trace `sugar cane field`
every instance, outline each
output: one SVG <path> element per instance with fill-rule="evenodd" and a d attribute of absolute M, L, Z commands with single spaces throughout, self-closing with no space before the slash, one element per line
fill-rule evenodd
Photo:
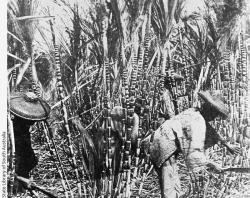
<path fill-rule="evenodd" d="M 7 0 L 7 73 L 8 77 L 7 98 L 7 191 L 8 197 L 97 198 L 144 198 L 148 197 L 177 198 L 235 198 L 250 197 L 250 1 L 244 0 L 96 0 Z"/>

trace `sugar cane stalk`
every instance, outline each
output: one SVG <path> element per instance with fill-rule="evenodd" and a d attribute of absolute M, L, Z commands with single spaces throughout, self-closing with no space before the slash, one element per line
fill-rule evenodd
<path fill-rule="evenodd" d="M 57 88 L 59 100 L 61 100 L 61 105 L 63 116 L 64 126 L 66 131 L 67 141 L 69 148 L 70 154 L 70 158 L 73 164 L 74 168 L 75 175 L 77 180 L 78 194 L 79 197 L 82 197 L 81 186 L 81 184 L 79 176 L 79 172 L 78 172 L 76 160 L 71 139 L 71 134 L 68 121 L 68 114 L 65 103 L 63 100 L 64 96 L 62 82 L 62 76 L 60 70 L 60 57 L 58 49 L 58 46 L 55 46 L 55 61 L 56 65 L 57 83 Z"/>
<path fill-rule="evenodd" d="M 67 179 L 66 174 L 64 170 L 62 162 L 55 144 L 55 142 L 52 135 L 51 129 L 46 121 L 43 122 L 38 124 L 39 128 L 40 126 L 45 135 L 47 145 L 49 149 L 49 151 L 53 161 L 55 162 L 55 165 L 61 179 L 62 186 L 64 190 L 65 196 L 67 198 L 69 197 L 69 193 L 70 194 L 72 198 L 74 196 Z M 52 142 L 52 146 L 51 144 Z"/>

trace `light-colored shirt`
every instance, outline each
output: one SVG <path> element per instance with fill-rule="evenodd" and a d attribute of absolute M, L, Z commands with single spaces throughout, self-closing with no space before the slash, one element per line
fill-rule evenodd
<path fill-rule="evenodd" d="M 181 127 L 175 128 L 177 127 L 172 125 L 178 125 L 176 124 L 171 124 L 174 132 L 177 133 L 178 138 L 180 142 L 181 144 L 182 142 L 183 141 L 187 141 L 189 145 L 181 145 L 182 147 L 182 151 L 187 155 L 188 155 L 188 151 L 197 150 L 204 150 L 204 145 L 206 133 L 206 125 L 205 121 L 203 117 L 198 110 L 193 109 L 195 108 L 190 108 L 177 115 L 171 119 L 170 118 L 170 122 L 174 123 L 178 123 L 179 127 L 181 124 Z"/>
<path fill-rule="evenodd" d="M 201 167 L 206 164 L 206 158 L 204 152 L 204 146 L 206 131 L 206 125 L 205 121 L 200 112 L 193 108 L 190 108 L 183 112 L 166 121 L 155 131 L 153 141 L 150 147 L 150 153 L 151 159 L 155 165 L 159 167 L 171 156 L 176 152 L 178 148 L 176 144 L 176 138 L 178 138 L 183 153 L 188 166 L 192 169 L 196 168 L 197 166 Z"/>
<path fill-rule="evenodd" d="M 191 108 L 187 110 L 174 117 L 172 120 L 181 124 L 181 131 L 183 132 L 177 131 L 174 127 L 173 129 L 177 134 L 179 142 L 180 142 L 182 152 L 184 156 L 187 166 L 192 169 L 200 169 L 204 167 L 206 163 L 206 157 L 204 152 L 204 148 L 206 135 L 206 125 L 205 121 L 203 117 L 198 110 L 194 109 L 195 108 Z"/>

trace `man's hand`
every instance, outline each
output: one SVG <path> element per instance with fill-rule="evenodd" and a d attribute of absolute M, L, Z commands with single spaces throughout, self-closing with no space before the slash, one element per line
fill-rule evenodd
<path fill-rule="evenodd" d="M 231 154 L 240 154 L 241 152 L 241 148 L 235 145 L 226 144 L 226 146 L 228 150 Z"/>
<path fill-rule="evenodd" d="M 218 164 L 214 162 L 210 161 L 208 161 L 206 165 L 207 167 L 212 169 L 213 170 L 218 173 L 222 172 L 224 169 Z"/>

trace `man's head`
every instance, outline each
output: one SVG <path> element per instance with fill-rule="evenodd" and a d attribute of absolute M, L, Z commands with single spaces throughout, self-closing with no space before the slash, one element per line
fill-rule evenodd
<path fill-rule="evenodd" d="M 167 74 L 164 81 L 164 85 L 168 90 L 170 86 L 172 80 L 175 81 L 182 81 L 184 78 L 180 75 L 176 73 L 172 73 L 171 76 L 168 72 Z"/>
<path fill-rule="evenodd" d="M 141 115 L 141 114 L 143 110 L 143 100 L 140 98 L 136 98 L 135 103 L 134 111 L 137 115 Z"/>
<path fill-rule="evenodd" d="M 219 92 L 220 91 L 201 91 L 203 92 L 199 92 L 199 96 L 203 99 L 203 102 L 201 106 L 201 113 L 205 120 L 207 121 L 211 121 L 215 119 L 215 118 L 219 116 L 224 118 L 225 120 L 229 115 L 229 110 L 224 101 L 224 100 Z"/>

